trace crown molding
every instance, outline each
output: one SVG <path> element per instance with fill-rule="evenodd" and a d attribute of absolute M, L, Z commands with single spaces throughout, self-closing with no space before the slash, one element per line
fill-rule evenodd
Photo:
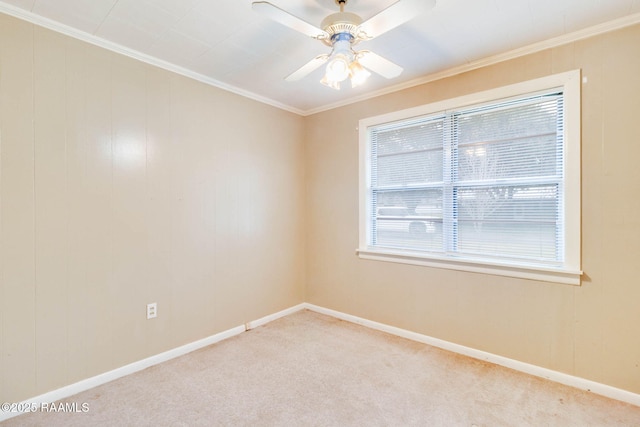
<path fill-rule="evenodd" d="M 477 60 L 458 66 L 447 69 L 405 82 L 335 103 L 304 111 L 302 115 L 307 116 L 345 106 L 420 85 L 435 81 L 506 61 L 588 38 L 631 26 L 640 23 L 640 12 L 600 24 L 539 42 L 534 43 L 523 47 Z"/>
<path fill-rule="evenodd" d="M 277 101 L 234 86 L 206 76 L 196 72 L 160 59 L 126 47 L 99 37 L 76 29 L 17 7 L 0 1 L 0 12 L 65 35 L 137 60 L 226 91 L 299 115 L 304 115 L 304 111 Z"/>

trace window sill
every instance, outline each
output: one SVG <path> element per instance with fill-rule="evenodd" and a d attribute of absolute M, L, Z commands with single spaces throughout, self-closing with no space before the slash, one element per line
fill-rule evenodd
<path fill-rule="evenodd" d="M 573 285 L 580 285 L 582 272 L 562 269 L 556 269 L 538 266 L 480 261 L 442 257 L 409 252 L 367 248 L 355 250 L 361 259 L 391 262 L 471 272 L 504 276 Z"/>

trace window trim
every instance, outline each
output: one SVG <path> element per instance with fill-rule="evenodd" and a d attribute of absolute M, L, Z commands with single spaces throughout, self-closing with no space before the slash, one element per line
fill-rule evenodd
<path fill-rule="evenodd" d="M 392 262 L 489 274 L 576 285 L 581 283 L 581 125 L 581 73 L 579 69 L 493 89 L 363 119 L 359 120 L 359 247 L 356 254 L 362 259 Z M 369 223 L 368 206 L 370 174 L 369 165 L 370 160 L 369 127 L 429 115 L 448 110 L 497 101 L 507 98 L 525 95 L 560 87 L 564 94 L 564 155 L 565 193 L 564 218 L 565 228 L 565 243 L 564 264 L 557 268 L 543 267 L 525 262 L 489 261 L 467 257 L 442 256 L 416 251 L 381 248 L 368 245 L 368 227 Z"/>

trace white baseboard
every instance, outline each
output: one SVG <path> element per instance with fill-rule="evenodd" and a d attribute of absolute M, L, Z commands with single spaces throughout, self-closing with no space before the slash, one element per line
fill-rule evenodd
<path fill-rule="evenodd" d="M 304 308 L 373 329 L 419 342 L 477 359 L 483 360 L 528 374 L 550 380 L 559 383 L 638 406 L 640 406 L 640 394 L 634 393 L 593 381 L 530 364 L 479 350 L 446 341 L 362 318 L 311 304 L 303 303 Z"/>
<path fill-rule="evenodd" d="M 306 303 L 302 303 L 297 305 L 281 311 L 247 323 L 245 325 L 246 330 L 250 330 L 268 323 L 275 320 L 306 308 Z"/>
<path fill-rule="evenodd" d="M 223 340 L 240 334 L 250 329 L 257 327 L 305 308 L 304 303 L 247 323 L 213 335 L 209 337 L 187 344 L 104 373 L 46 393 L 40 395 L 21 402 L 17 407 L 29 407 L 34 404 L 38 406 L 43 403 L 52 403 L 87 390 L 136 372 L 216 343 Z M 24 412 L 8 412 L 0 411 L 0 422 L 22 414 Z"/>
<path fill-rule="evenodd" d="M 533 365 L 471 348 L 410 331 L 307 303 L 306 302 L 205 338 L 144 359 L 113 370 L 40 395 L 21 402 L 19 406 L 25 407 L 32 404 L 51 403 L 57 401 L 177 357 L 181 356 L 260 326 L 303 309 L 306 309 L 370 328 L 447 350 L 474 358 L 486 361 L 522 372 L 621 401 L 640 406 L 640 395 L 600 383 Z M 18 416 L 22 412 L 0 412 L 0 422 Z"/>

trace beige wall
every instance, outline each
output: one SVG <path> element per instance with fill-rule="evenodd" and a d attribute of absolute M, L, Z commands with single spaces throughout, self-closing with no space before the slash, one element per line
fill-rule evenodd
<path fill-rule="evenodd" d="M 640 285 L 636 270 L 640 256 L 640 27 L 636 26 L 505 62 L 313 116 L 307 118 L 308 252 L 306 298 L 308 302 L 500 355 L 640 393 Z M 582 240 L 584 279 L 580 287 L 382 262 L 361 260 L 354 254 L 358 244 L 358 119 L 578 68 L 589 81 L 583 85 Z"/>
<path fill-rule="evenodd" d="M 17 402 L 242 324 L 304 301 L 304 118 L 217 89 L 0 14 L 0 401 Z M 145 309 L 148 302 L 158 302 L 158 319 L 146 320 Z"/>

